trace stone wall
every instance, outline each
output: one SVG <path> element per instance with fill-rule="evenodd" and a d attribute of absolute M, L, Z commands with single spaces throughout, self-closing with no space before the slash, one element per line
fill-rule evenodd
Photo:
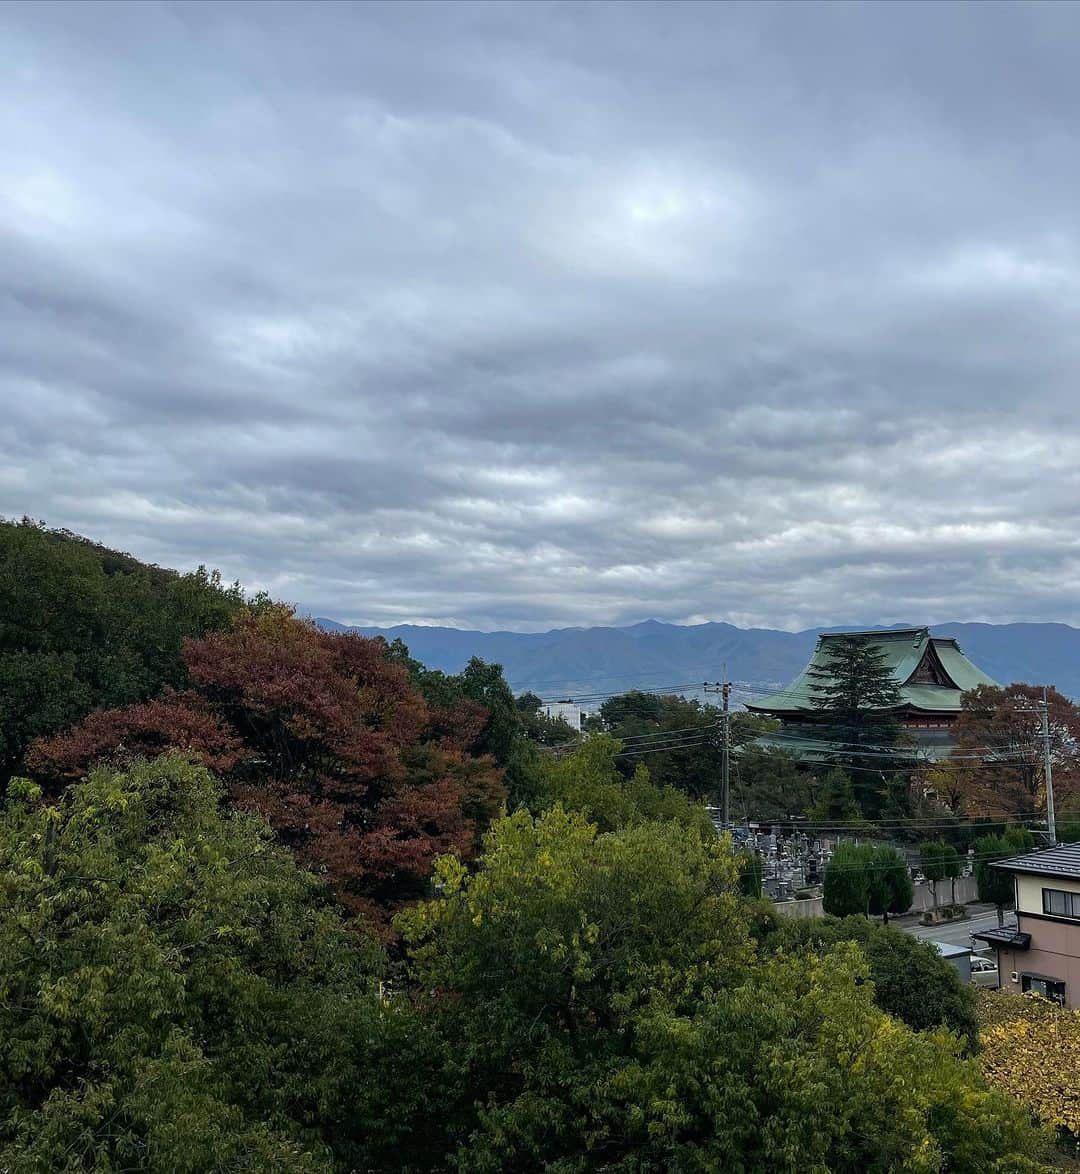
<path fill-rule="evenodd" d="M 824 915 L 821 897 L 807 899 L 775 902 L 776 911 L 784 915 L 797 918 L 806 918 L 819 917 Z M 956 878 L 955 884 L 957 904 L 966 904 L 977 899 L 976 885 L 974 876 Z M 921 913 L 932 907 L 933 899 L 929 885 L 915 885 L 913 904 L 908 913 Z M 951 895 L 950 882 L 946 881 L 940 884 L 939 898 L 941 903 L 948 903 Z"/>

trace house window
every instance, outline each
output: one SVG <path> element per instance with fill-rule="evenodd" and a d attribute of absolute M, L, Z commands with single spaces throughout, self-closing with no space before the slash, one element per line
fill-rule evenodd
<path fill-rule="evenodd" d="M 1023 993 L 1036 993 L 1064 1005 L 1066 982 L 1047 978 L 1043 978 L 1023 973 L 1021 977 L 1021 989 Z"/>
<path fill-rule="evenodd" d="M 1043 900 L 1043 912 L 1049 915 L 1072 918 L 1080 920 L 1080 893 L 1076 893 L 1044 888 L 1042 892 Z"/>

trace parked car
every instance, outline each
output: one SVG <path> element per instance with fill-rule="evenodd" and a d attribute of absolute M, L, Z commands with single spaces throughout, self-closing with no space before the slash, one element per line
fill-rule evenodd
<path fill-rule="evenodd" d="M 971 977 L 971 982 L 979 986 L 997 988 L 999 984 L 998 969 L 995 959 L 984 957 L 972 956 L 970 961 Z"/>

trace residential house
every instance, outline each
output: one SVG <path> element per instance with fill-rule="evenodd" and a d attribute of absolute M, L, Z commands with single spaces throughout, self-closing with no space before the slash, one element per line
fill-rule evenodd
<path fill-rule="evenodd" d="M 1067 1007 L 1080 1007 L 1080 844 L 1064 844 L 995 862 L 993 867 L 1012 873 L 1014 879 L 1017 929 L 995 929 L 972 934 L 974 939 L 985 941 L 996 949 L 1001 988 L 1020 993 L 1035 992 L 1057 1000 Z"/>

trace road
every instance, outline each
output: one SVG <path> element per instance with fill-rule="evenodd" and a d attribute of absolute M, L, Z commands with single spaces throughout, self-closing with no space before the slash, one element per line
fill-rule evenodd
<path fill-rule="evenodd" d="M 970 933 L 997 927 L 997 912 L 992 907 L 984 912 L 976 912 L 967 920 L 933 926 L 923 926 L 916 923 L 902 925 L 904 930 L 923 940 L 939 941 L 947 944 L 966 946 L 970 945 Z M 1007 911 L 1005 915 L 1005 926 L 1015 928 L 1016 924 L 1015 914 Z"/>

